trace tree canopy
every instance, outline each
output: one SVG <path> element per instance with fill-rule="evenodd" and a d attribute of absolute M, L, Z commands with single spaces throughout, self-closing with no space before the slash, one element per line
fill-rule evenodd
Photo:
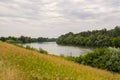
<path fill-rule="evenodd" d="M 59 38 L 58 36 L 57 43 L 60 44 L 71 45 L 84 46 L 88 46 L 95 47 L 93 46 L 98 47 L 109 46 L 120 47 L 120 27 L 118 26 L 117 25 L 114 29 L 108 30 L 107 29 L 97 30 L 82 32 L 75 34 L 71 32 L 68 33 L 60 36 Z"/>
<path fill-rule="evenodd" d="M 47 42 L 56 41 L 56 38 L 46 38 L 42 37 L 34 38 L 24 36 L 16 37 L 8 36 L 10 37 L 0 37 L 0 40 L 3 41 L 9 42 L 12 43 L 25 43 L 38 42 Z"/>

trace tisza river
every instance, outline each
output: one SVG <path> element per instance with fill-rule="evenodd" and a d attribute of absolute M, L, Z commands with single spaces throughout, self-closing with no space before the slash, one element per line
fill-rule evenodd
<path fill-rule="evenodd" d="M 32 43 L 24 44 L 24 46 L 30 45 L 29 46 L 34 48 L 39 49 L 41 48 L 45 50 L 50 54 L 59 55 L 63 54 L 65 56 L 78 56 L 84 54 L 88 52 L 91 52 L 92 50 L 88 48 L 84 48 L 72 46 L 65 46 L 56 44 L 56 42 L 44 42 L 40 43 Z"/>

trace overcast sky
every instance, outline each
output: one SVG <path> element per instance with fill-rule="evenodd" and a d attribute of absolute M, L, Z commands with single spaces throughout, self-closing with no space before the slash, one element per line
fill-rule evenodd
<path fill-rule="evenodd" d="M 20 35 L 35 37 L 43 36 L 44 37 L 57 37 L 62 34 L 69 32 L 75 32 L 75 33 L 88 30 L 99 29 L 107 28 L 108 29 L 114 28 L 115 26 L 120 25 L 120 0 L 0 0 L 0 36 L 22 36 Z"/>

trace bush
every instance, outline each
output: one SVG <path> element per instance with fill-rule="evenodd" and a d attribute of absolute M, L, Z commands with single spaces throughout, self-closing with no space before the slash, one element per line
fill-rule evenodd
<path fill-rule="evenodd" d="M 37 51 L 35 48 L 31 47 L 28 45 L 24 48 L 31 50 L 33 50 Z"/>
<path fill-rule="evenodd" d="M 28 45 L 27 44 L 26 49 L 30 49 L 32 48 Z"/>
<path fill-rule="evenodd" d="M 106 52 L 106 53 L 110 54 L 106 57 L 108 58 L 106 62 L 105 67 L 106 69 L 111 71 L 120 72 L 120 49 L 118 48 L 111 48 L 111 47 L 107 49 Z"/>
<path fill-rule="evenodd" d="M 41 48 L 39 50 L 40 53 L 48 54 L 49 53 L 45 50 Z"/>
<path fill-rule="evenodd" d="M 73 58 L 75 57 L 68 57 L 68 59 L 79 63 L 82 64 L 86 65 L 90 65 L 90 66 L 99 68 L 104 69 L 109 71 L 118 72 L 120 73 L 120 49 L 119 48 L 115 48 L 109 47 L 110 48 L 105 48 L 97 49 L 94 51 L 85 55 L 82 55 L 78 57 Z"/>

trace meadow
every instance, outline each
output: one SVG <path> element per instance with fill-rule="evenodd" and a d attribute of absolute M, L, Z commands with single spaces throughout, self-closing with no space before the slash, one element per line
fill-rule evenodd
<path fill-rule="evenodd" d="M 24 48 L 18 47 L 14 45 L 3 42 L 0 42 L 0 80 L 120 80 L 120 74 L 108 72 L 109 71 L 102 70 L 95 68 L 91 68 L 93 67 L 86 66 L 70 61 L 67 60 L 63 58 L 57 56 L 46 54 L 42 54 L 36 51 L 30 50 Z"/>

